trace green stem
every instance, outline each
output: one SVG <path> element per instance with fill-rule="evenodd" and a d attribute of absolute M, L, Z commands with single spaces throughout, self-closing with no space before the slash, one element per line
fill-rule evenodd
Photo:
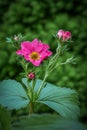
<path fill-rule="evenodd" d="M 28 79 L 27 78 L 27 83 L 29 95 L 31 92 L 31 90 Z M 31 97 L 30 95 L 28 96 Z"/>
<path fill-rule="evenodd" d="M 29 115 L 33 113 L 34 113 L 34 92 L 35 80 L 33 80 L 32 83 L 32 88 L 30 90 L 30 101 L 31 99 L 29 106 Z"/>
<path fill-rule="evenodd" d="M 31 96 L 31 100 L 33 103 L 34 99 L 34 90 L 35 84 L 35 80 L 32 80 L 32 87 L 31 94 L 32 92 Z"/>
<path fill-rule="evenodd" d="M 50 61 L 46 69 L 45 75 L 43 80 L 38 90 L 37 94 L 38 96 L 40 92 L 43 87 L 44 84 L 49 72 L 51 71 L 51 68 L 52 70 L 55 65 L 56 61 L 60 54 L 61 48 L 60 44 L 57 48 L 56 53 L 52 59 Z"/>
<path fill-rule="evenodd" d="M 29 115 L 33 114 L 34 110 L 33 109 L 33 102 L 30 102 L 29 107 Z"/>
<path fill-rule="evenodd" d="M 44 77 L 44 78 L 38 90 L 37 94 L 38 96 L 40 92 L 43 87 L 43 86 L 48 75 L 46 73 Z"/>
<path fill-rule="evenodd" d="M 49 71 L 55 66 L 56 62 L 56 61 L 60 55 L 61 51 L 61 45 L 59 43 L 58 46 L 56 50 L 56 53 L 51 59 L 48 66 Z"/>

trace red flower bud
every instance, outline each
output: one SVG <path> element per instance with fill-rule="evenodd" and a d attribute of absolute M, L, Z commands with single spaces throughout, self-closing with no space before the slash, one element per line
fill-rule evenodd
<path fill-rule="evenodd" d="M 35 77 L 35 73 L 31 72 L 28 74 L 29 79 L 34 79 Z"/>

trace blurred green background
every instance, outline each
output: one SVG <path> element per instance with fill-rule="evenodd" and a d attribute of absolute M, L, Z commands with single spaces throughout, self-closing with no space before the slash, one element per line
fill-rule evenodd
<path fill-rule="evenodd" d="M 87 16 L 87 0 L 81 0 L 83 1 L 75 0 L 41 0 L 43 1 L 37 0 L 6 0 L 0 0 L 0 80 L 11 78 L 13 79 L 17 79 L 18 75 L 21 71 L 21 67 L 17 64 L 16 59 L 14 47 L 13 49 L 10 44 L 6 42 L 6 37 L 14 36 L 16 34 L 23 33 L 21 34 L 26 35 L 27 39 L 31 41 L 35 38 L 37 38 L 41 40 L 45 43 L 47 43 L 51 46 L 51 50 L 54 52 L 56 48 L 56 42 L 53 36 L 52 35 L 58 33 L 56 32 L 60 29 L 69 30 L 72 34 L 72 38 L 73 42 L 69 43 L 70 48 L 68 52 L 69 53 L 64 54 L 64 57 L 69 57 L 73 55 L 77 58 L 77 64 L 73 65 L 66 65 L 62 67 L 58 68 L 49 76 L 48 81 L 55 84 L 59 86 L 64 86 L 68 87 L 73 88 L 78 91 L 81 104 L 80 103 L 81 111 L 81 115 L 80 117 L 83 122 L 87 122 L 87 87 L 86 82 L 87 78 L 86 73 L 87 75 L 87 59 L 86 61 L 87 50 L 86 46 L 87 42 L 87 22 L 86 24 Z M 49 109 L 45 107 L 40 107 L 39 112 L 47 111 L 45 110 Z M 47 110 L 50 112 L 52 111 Z"/>

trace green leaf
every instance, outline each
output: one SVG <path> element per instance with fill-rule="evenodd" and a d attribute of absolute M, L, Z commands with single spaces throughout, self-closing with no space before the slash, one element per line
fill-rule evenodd
<path fill-rule="evenodd" d="M 55 85 L 48 83 L 46 85 L 46 87 L 45 87 L 41 90 L 40 95 L 39 95 L 37 100 L 35 101 L 37 102 L 45 104 L 57 112 L 62 116 L 66 118 L 70 118 L 75 119 L 78 117 L 80 112 L 78 111 L 80 111 L 79 108 L 79 104 L 78 95 L 76 91 L 69 88 L 55 86 Z M 35 81 L 37 82 L 36 83 L 34 88 L 34 92 L 37 92 L 42 82 L 43 81 L 39 79 Z M 27 81 L 25 77 L 23 80 L 22 78 L 23 83 L 26 85 L 27 85 Z M 30 82 L 30 87 L 32 83 L 33 82 Z"/>
<path fill-rule="evenodd" d="M 6 42 L 11 43 L 12 41 L 12 39 L 8 37 L 6 38 Z"/>
<path fill-rule="evenodd" d="M 27 106 L 30 100 L 29 99 L 26 93 L 21 84 L 14 80 L 12 80 L 8 79 L 10 80 L 5 80 L 1 82 L 0 83 L 0 104 L 8 108 L 9 109 L 19 109 Z"/>
<path fill-rule="evenodd" d="M 79 122 L 75 120 L 74 122 L 74 120 L 70 120 L 61 118 L 57 115 L 45 114 L 39 114 L 41 115 L 34 114 L 36 115 L 26 116 L 22 116 L 17 119 L 18 120 L 13 121 L 13 123 L 12 130 L 86 130 L 86 128 Z"/>
<path fill-rule="evenodd" d="M 22 78 L 22 81 L 27 88 L 27 78 Z"/>
<path fill-rule="evenodd" d="M 62 87 L 64 88 L 58 87 L 49 83 L 47 83 L 46 87 L 42 89 L 38 98 L 36 102 L 44 103 L 45 104 L 56 111 L 57 112 L 62 116 L 66 118 L 70 118 L 74 119 L 78 117 L 79 115 L 79 109 L 78 102 L 79 104 L 77 92 L 76 91 L 69 88 Z M 42 81 L 38 80 L 39 83 Z M 37 84 L 36 88 L 38 86 Z"/>

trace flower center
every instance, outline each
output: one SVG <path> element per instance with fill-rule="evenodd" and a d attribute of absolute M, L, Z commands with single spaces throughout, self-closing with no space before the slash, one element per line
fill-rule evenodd
<path fill-rule="evenodd" d="M 40 58 L 40 56 L 38 52 L 33 52 L 28 56 L 33 60 L 39 60 Z"/>

